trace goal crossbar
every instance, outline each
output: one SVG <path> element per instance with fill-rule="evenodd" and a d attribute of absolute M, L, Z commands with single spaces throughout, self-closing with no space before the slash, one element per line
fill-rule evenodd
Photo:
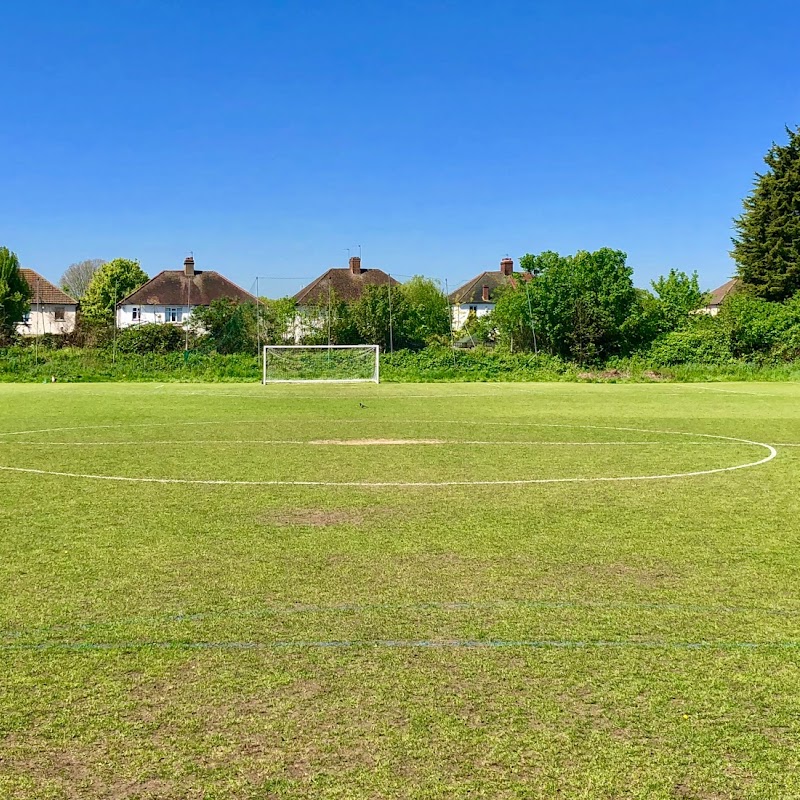
<path fill-rule="evenodd" d="M 376 345 L 267 345 L 263 347 L 262 383 L 353 383 L 372 382 L 379 383 L 379 363 L 380 347 Z"/>

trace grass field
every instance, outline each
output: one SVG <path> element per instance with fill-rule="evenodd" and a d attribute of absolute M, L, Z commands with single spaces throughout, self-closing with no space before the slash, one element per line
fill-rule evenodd
<path fill-rule="evenodd" d="M 524 384 L 311 386 L 94 384 L 3 385 L 0 394 L 0 798 L 800 798 L 800 385 L 727 383 L 722 387 L 703 384 Z"/>

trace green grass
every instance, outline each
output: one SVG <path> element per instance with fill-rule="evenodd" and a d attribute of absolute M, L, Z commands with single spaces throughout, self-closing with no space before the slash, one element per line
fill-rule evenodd
<path fill-rule="evenodd" d="M 0 798 L 790 798 L 800 796 L 800 523 L 800 438 L 800 387 L 794 383 L 658 384 L 528 384 L 299 386 L 61 384 L 0 386 L 0 465 L 39 472 L 0 471 Z M 715 469 L 760 460 L 769 454 L 764 447 L 698 433 L 776 445 L 778 458 L 751 468 L 668 480 L 419 487 L 264 485 L 119 481 L 42 474 L 56 472 L 170 480 L 393 482 L 397 483 L 641 476 Z M 347 445 L 330 440 L 423 439 L 429 444 Z"/>

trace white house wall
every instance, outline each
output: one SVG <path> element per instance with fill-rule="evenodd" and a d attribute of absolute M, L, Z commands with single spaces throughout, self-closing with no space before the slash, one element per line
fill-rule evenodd
<path fill-rule="evenodd" d="M 17 324 L 17 331 L 21 336 L 34 336 L 46 334 L 67 334 L 75 330 L 77 305 L 41 304 L 40 308 L 32 305 L 27 321 Z M 56 319 L 56 308 L 64 308 L 64 319 Z"/>
<path fill-rule="evenodd" d="M 163 324 L 166 320 L 167 308 L 177 308 L 179 313 L 179 320 L 176 324 L 188 323 L 192 310 L 198 306 L 185 306 L 143 305 L 144 306 L 125 305 L 117 308 L 117 327 L 121 329 L 136 325 L 149 324 Z M 138 319 L 134 319 L 134 308 L 140 309 L 140 315 Z"/>
<path fill-rule="evenodd" d="M 495 308 L 495 303 L 472 303 L 474 304 L 455 305 L 451 306 L 451 312 L 452 330 L 457 331 L 463 329 L 470 314 L 473 310 L 476 317 L 481 317 L 491 312 Z"/>

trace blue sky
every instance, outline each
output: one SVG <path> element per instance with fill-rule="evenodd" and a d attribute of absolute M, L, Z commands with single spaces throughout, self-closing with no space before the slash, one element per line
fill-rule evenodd
<path fill-rule="evenodd" d="M 191 250 L 199 268 L 217 268 L 248 289 L 262 275 L 261 290 L 274 296 L 293 292 L 328 267 L 345 265 L 348 248 L 363 247 L 364 266 L 380 267 L 398 276 L 423 273 L 455 284 L 497 264 L 502 256 L 552 249 L 564 252 L 608 246 L 626 250 L 640 286 L 672 267 L 699 271 L 705 288 L 719 284 L 734 271 L 728 254 L 731 223 L 771 141 L 784 139 L 783 126 L 800 124 L 800 4 L 793 2 L 646 2 L 507 2 L 321 2 L 109 0 L 32 0 L 0 6 L 4 66 L 0 73 L 0 242 L 17 252 L 22 263 L 55 280 L 71 262 L 87 258 L 137 257 L 149 274 L 178 266 Z"/>

